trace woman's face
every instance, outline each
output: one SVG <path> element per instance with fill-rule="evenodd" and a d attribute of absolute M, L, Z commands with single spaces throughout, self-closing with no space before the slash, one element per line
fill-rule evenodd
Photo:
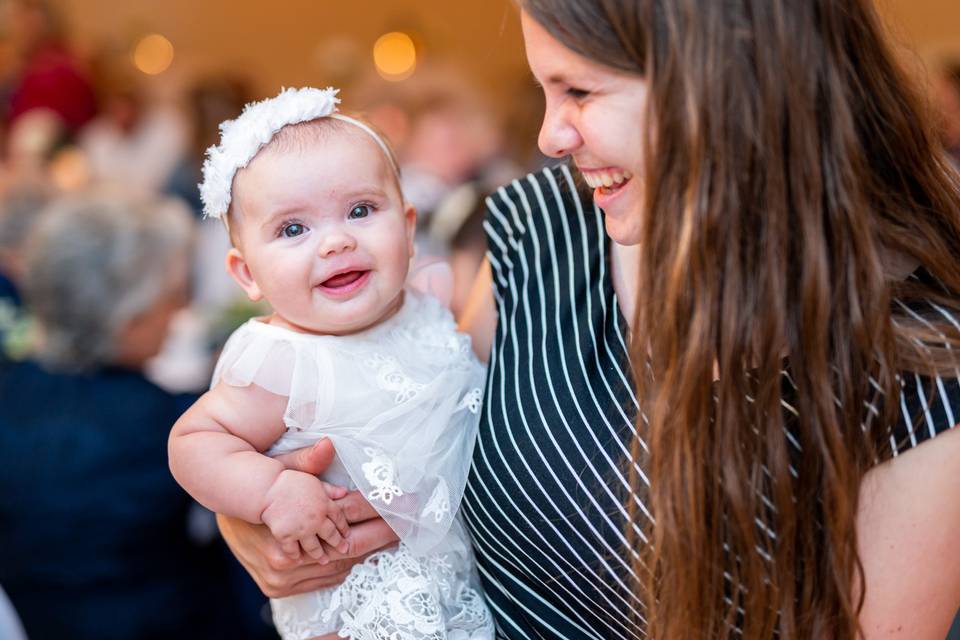
<path fill-rule="evenodd" d="M 617 243 L 627 245 L 637 244 L 640 238 L 640 218 L 644 200 L 643 177 L 643 148 L 648 129 L 645 120 L 648 86 L 642 77 L 616 70 L 586 58 L 565 47 L 524 11 L 521 20 L 529 65 L 537 81 L 543 86 L 546 108 L 538 142 L 543 153 L 552 157 L 570 156 L 593 192 L 595 203 L 604 210 L 607 233 Z"/>

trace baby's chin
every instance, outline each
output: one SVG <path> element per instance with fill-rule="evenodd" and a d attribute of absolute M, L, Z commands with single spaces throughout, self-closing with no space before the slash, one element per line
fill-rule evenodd
<path fill-rule="evenodd" d="M 355 309 L 349 310 L 345 308 L 334 313 L 319 314 L 323 318 L 301 318 L 292 314 L 286 315 L 280 310 L 274 312 L 270 319 L 270 323 L 301 333 L 320 335 L 348 335 L 362 332 L 377 326 L 391 317 L 399 310 L 403 302 L 403 294 L 402 289 L 395 297 L 390 299 L 389 303 L 366 309 Z"/>

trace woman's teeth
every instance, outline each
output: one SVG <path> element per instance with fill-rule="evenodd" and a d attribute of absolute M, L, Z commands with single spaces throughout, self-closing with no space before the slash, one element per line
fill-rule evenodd
<path fill-rule="evenodd" d="M 605 188 L 612 191 L 621 186 L 633 176 L 628 171 L 614 170 L 605 170 L 603 171 L 598 171 L 582 172 L 585 182 L 592 188 Z"/>

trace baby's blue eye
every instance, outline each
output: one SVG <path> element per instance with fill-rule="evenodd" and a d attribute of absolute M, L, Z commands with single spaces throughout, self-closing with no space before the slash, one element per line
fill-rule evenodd
<path fill-rule="evenodd" d="M 348 216 L 349 219 L 357 219 L 364 218 L 368 216 L 370 212 L 370 205 L 361 204 L 356 206 L 352 208 Z"/>
<path fill-rule="evenodd" d="M 289 238 L 293 238 L 303 234 L 306 229 L 303 224 L 295 223 L 285 225 L 281 230 L 281 233 L 284 237 Z"/>

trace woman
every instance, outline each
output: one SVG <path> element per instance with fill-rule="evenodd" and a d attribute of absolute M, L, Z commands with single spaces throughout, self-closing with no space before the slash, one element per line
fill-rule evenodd
<path fill-rule="evenodd" d="M 0 580 L 31 638 L 130 638 L 211 637 L 213 617 L 223 610 L 205 598 L 216 578 L 217 549 L 206 550 L 190 541 L 187 528 L 191 502 L 170 477 L 166 462 L 166 442 L 170 423 L 196 398 L 170 395 L 143 377 L 143 364 L 159 351 L 173 313 L 184 304 L 193 221 L 185 210 L 171 204 L 133 202 L 121 198 L 84 196 L 54 204 L 33 227 L 24 254 L 24 298 L 41 336 L 34 359 L 0 367 Z"/>
<path fill-rule="evenodd" d="M 665 638 L 873 637 L 943 638 L 960 601 L 960 564 L 950 532 L 960 525 L 956 483 L 960 457 L 960 388 L 954 351 L 960 344 L 960 188 L 888 50 L 868 0 L 739 0 L 522 0 L 527 59 L 547 98 L 540 148 L 553 157 L 569 157 L 593 192 L 593 204 L 577 198 L 568 168 L 533 176 L 497 193 L 489 202 L 490 268 L 464 321 L 482 350 L 493 342 L 484 415 L 464 507 L 489 600 L 505 638 Z M 304 565 L 281 572 L 257 533 L 230 536 L 252 571 L 281 589 L 300 589 L 299 581 L 333 579 L 351 560 L 324 571 Z M 387 534 L 372 542 L 373 520 L 359 525 L 358 551 L 389 541 Z M 321 452 L 309 451 L 297 464 L 316 469 Z"/>

